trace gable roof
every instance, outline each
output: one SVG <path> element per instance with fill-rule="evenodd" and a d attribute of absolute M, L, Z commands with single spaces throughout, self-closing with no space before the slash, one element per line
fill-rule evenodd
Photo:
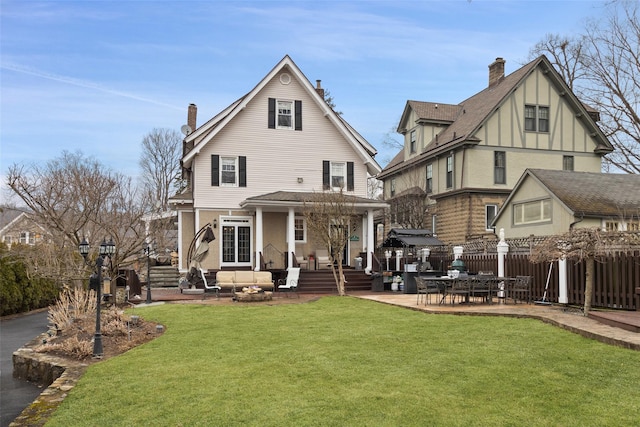
<path fill-rule="evenodd" d="M 406 166 L 418 163 L 441 153 L 446 152 L 464 145 L 476 145 L 479 141 L 474 135 L 536 68 L 540 67 L 556 87 L 565 94 L 565 98 L 569 103 L 580 115 L 585 117 L 585 123 L 598 140 L 598 144 L 594 151 L 598 153 L 608 153 L 613 151 L 613 147 L 591 116 L 592 109 L 587 109 L 576 97 L 546 57 L 543 55 L 503 78 L 497 83 L 486 88 L 455 106 L 447 104 L 437 104 L 447 106 L 442 110 L 446 110 L 449 118 L 456 112 L 458 113 L 451 124 L 429 142 L 422 153 L 405 162 L 399 161 L 397 157 L 383 170 L 379 177 L 387 176 Z M 419 109 L 416 113 L 420 117 L 428 115 L 424 110 L 435 104 L 410 101 L 405 108 L 414 107 Z M 457 111 L 452 107 L 458 107 Z"/>
<path fill-rule="evenodd" d="M 194 144 L 198 138 L 202 138 L 190 151 L 183 156 L 183 165 L 188 166 L 196 155 L 201 151 L 203 147 L 211 141 L 223 127 L 227 124 L 279 73 L 285 69 L 295 77 L 307 93 L 314 101 L 336 128 L 345 138 L 359 155 L 367 167 L 368 172 L 373 176 L 382 170 L 374 158 L 377 153 L 376 149 L 357 132 L 325 102 L 311 83 L 289 56 L 285 55 L 283 59 L 249 92 L 234 102 L 200 127 L 184 138 L 185 142 Z"/>
<path fill-rule="evenodd" d="M 552 196 L 566 207 L 574 216 L 602 218 L 607 217 L 636 217 L 640 215 L 640 175 L 634 174 L 610 174 L 557 170 L 527 169 L 519 180 L 511 194 L 507 199 L 496 219 L 501 215 L 522 184 L 527 179 L 533 179 L 547 190 Z"/>

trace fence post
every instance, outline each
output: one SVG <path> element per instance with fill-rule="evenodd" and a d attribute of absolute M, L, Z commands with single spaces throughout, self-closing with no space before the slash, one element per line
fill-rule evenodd
<path fill-rule="evenodd" d="M 566 258 L 561 258 L 558 262 L 559 287 L 558 303 L 563 304 L 568 304 L 568 296 L 567 277 Z"/>
<path fill-rule="evenodd" d="M 505 241 L 504 229 L 502 227 L 499 234 L 501 239 L 497 245 L 498 259 L 498 277 L 505 277 L 505 268 L 504 264 L 506 255 L 509 250 L 509 245 Z"/>

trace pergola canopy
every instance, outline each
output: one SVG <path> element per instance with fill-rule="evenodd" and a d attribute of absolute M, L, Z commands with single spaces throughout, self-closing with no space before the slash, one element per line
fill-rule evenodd
<path fill-rule="evenodd" d="M 398 248 L 403 247 L 415 247 L 438 246 L 443 246 L 446 244 L 434 237 L 430 229 L 403 229 L 395 228 L 390 230 L 386 238 L 380 247 Z"/>

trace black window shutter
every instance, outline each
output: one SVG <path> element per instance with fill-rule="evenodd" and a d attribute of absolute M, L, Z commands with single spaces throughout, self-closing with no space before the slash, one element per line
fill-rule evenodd
<path fill-rule="evenodd" d="M 239 156 L 239 186 L 241 187 L 245 187 L 247 186 L 246 177 L 246 156 Z"/>
<path fill-rule="evenodd" d="M 276 115 L 276 102 L 275 98 L 269 98 L 268 101 L 268 128 L 273 129 L 275 129 Z"/>
<path fill-rule="evenodd" d="M 301 131 L 302 129 L 302 101 L 296 99 L 295 104 L 295 130 L 297 131 Z"/>
<path fill-rule="evenodd" d="M 347 162 L 347 191 L 353 191 L 354 189 L 354 162 Z"/>
<path fill-rule="evenodd" d="M 325 190 L 329 190 L 330 188 L 330 162 L 325 160 L 324 162 L 323 160 L 323 189 Z"/>
<path fill-rule="evenodd" d="M 219 186 L 219 155 L 212 155 L 211 158 L 211 185 L 214 186 Z"/>

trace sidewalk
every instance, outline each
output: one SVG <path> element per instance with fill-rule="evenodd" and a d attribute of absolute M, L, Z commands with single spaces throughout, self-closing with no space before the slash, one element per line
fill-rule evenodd
<path fill-rule="evenodd" d="M 507 304 L 503 303 L 489 304 L 472 304 L 468 305 L 460 304 L 452 305 L 448 304 L 438 305 L 432 298 L 432 303 L 427 305 L 422 302 L 417 305 L 417 294 L 407 294 L 383 292 L 354 294 L 355 297 L 432 313 L 463 315 L 496 316 L 522 317 L 533 318 L 590 338 L 609 344 L 640 351 L 640 333 L 629 331 L 622 328 L 614 327 L 584 316 L 578 310 L 557 306 L 526 304 Z"/>

